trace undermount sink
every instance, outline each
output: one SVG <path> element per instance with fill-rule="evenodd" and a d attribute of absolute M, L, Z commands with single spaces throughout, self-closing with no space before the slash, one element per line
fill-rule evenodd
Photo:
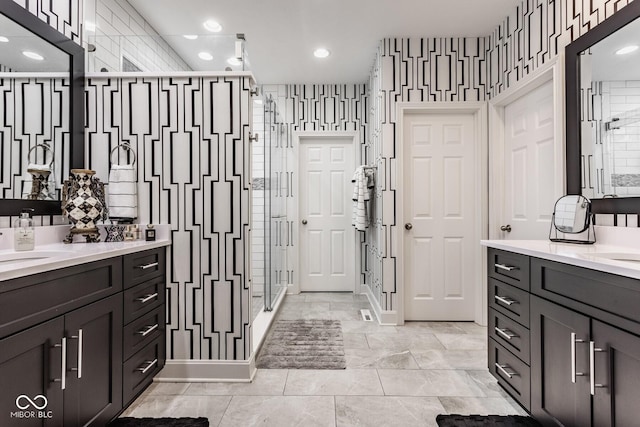
<path fill-rule="evenodd" d="M 595 252 L 593 253 L 583 254 L 587 257 L 593 257 L 606 259 L 610 260 L 627 262 L 638 263 L 640 264 L 640 253 L 635 253 L 613 252 Z"/>
<path fill-rule="evenodd" d="M 5 265 L 11 263 L 36 260 L 61 256 L 65 255 L 68 251 L 37 250 L 36 250 L 31 251 L 18 251 L 14 252 L 0 253 L 0 265 Z"/>

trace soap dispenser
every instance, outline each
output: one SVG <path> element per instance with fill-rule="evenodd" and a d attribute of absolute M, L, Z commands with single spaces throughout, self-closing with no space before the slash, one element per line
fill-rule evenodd
<path fill-rule="evenodd" d="M 33 209 L 26 208 L 21 211 L 20 217 L 14 222 L 14 249 L 17 251 L 29 251 L 34 249 L 35 243 L 35 231 L 32 216 Z"/>

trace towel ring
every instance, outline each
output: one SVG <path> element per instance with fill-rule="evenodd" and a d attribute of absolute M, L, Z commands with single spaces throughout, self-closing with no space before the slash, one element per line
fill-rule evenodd
<path fill-rule="evenodd" d="M 49 168 L 54 162 L 55 154 L 54 152 L 49 145 L 45 143 L 40 143 L 42 144 L 37 144 L 32 147 L 28 152 L 27 157 L 28 162 L 31 163 L 36 163 L 31 161 L 31 155 L 33 151 L 40 147 L 44 149 L 45 157 L 45 163 L 46 161 L 46 154 L 47 152 L 51 153 L 51 159 L 49 163 Z"/>
<path fill-rule="evenodd" d="M 118 145 L 114 147 L 111 151 L 109 156 L 110 162 L 114 152 L 118 149 L 121 148 L 130 151 L 133 157 L 133 161 L 132 161 L 131 165 L 135 165 L 136 159 L 136 154 L 134 149 L 128 144 L 118 144 Z M 118 164 L 119 166 L 119 163 L 115 163 Z M 124 163 L 127 164 L 129 163 Z"/>

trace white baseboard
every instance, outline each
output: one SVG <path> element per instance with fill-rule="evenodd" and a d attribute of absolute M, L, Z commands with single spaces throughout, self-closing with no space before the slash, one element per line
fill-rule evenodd
<path fill-rule="evenodd" d="M 393 310 L 394 311 L 382 310 L 382 309 L 378 301 L 373 294 L 369 285 L 361 284 L 361 293 L 366 295 L 373 310 L 377 320 L 380 325 L 400 325 L 397 311 Z"/>
<path fill-rule="evenodd" d="M 155 382 L 251 382 L 256 372 L 254 356 L 252 355 L 249 360 L 181 360 L 177 359 L 171 360 L 167 360 L 165 366 L 154 379 Z"/>

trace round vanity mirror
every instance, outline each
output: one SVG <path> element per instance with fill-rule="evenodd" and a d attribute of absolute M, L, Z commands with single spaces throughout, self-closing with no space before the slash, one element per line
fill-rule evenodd
<path fill-rule="evenodd" d="M 591 215 L 590 200 L 581 195 L 566 195 L 557 200 L 554 209 L 551 228 L 556 233 L 553 238 L 550 230 L 550 241 L 573 243 L 595 243 L 595 233 L 591 237 L 590 219 Z M 578 239 L 570 239 L 558 236 L 558 232 L 568 234 L 578 234 L 586 231 L 588 231 L 586 240 Z"/>

